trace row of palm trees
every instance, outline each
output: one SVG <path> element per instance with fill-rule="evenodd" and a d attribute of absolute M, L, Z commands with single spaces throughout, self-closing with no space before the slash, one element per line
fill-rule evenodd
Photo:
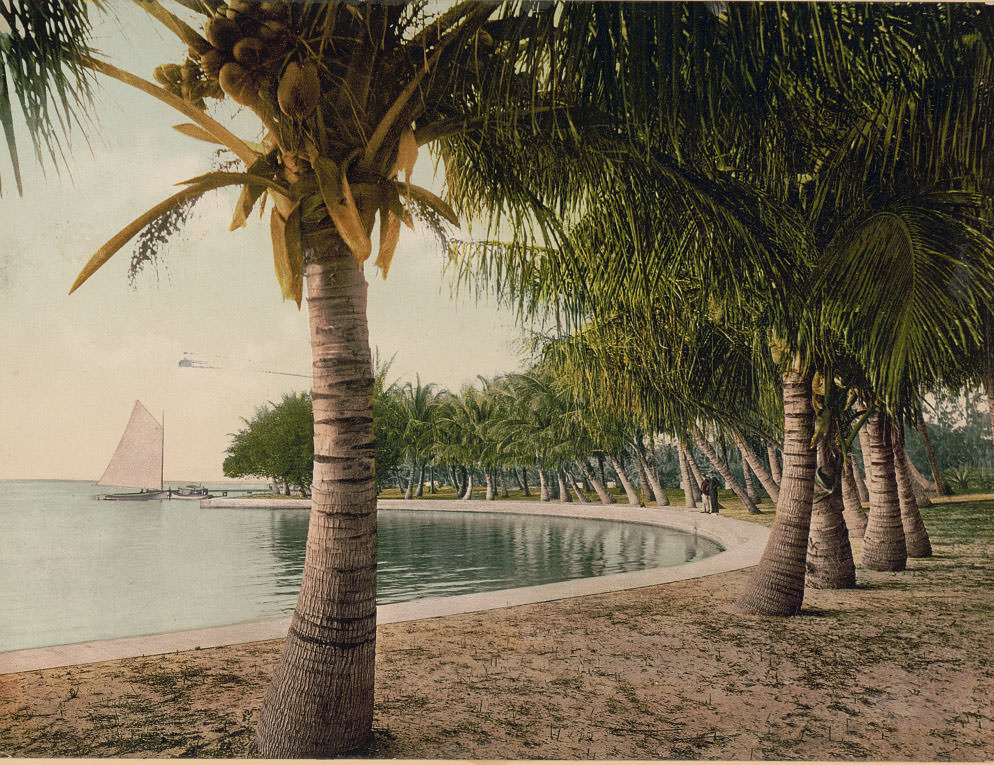
<path fill-rule="evenodd" d="M 574 208 L 556 246 L 506 247 L 496 241 L 464 247 L 465 275 L 497 291 L 528 313 L 543 308 L 561 318 L 562 335 L 549 349 L 577 389 L 606 409 L 625 411 L 648 430 L 684 436 L 701 428 L 733 427 L 783 446 L 784 465 L 771 541 L 738 606 L 746 612 L 780 616 L 800 612 L 805 582 L 851 587 L 855 580 L 841 496 L 853 440 L 861 432 L 871 492 L 860 561 L 867 569 L 903 570 L 909 557 L 929 554 L 927 537 L 914 501 L 900 433 L 921 421 L 921 398 L 937 386 L 980 380 L 991 364 L 991 299 L 994 294 L 994 248 L 989 134 L 994 82 L 990 13 L 952 8 L 858 10 L 847 6 L 797 13 L 797 22 L 833 24 L 834 30 L 791 52 L 789 30 L 752 19 L 751 35 L 783 53 L 764 60 L 768 70 L 718 92 L 708 92 L 707 130 L 699 130 L 700 104 L 690 104 L 678 131 L 647 118 L 645 155 L 620 157 L 585 189 L 585 203 Z M 686 67 L 683 85 L 691 93 L 710 75 L 735 78 L 728 55 L 743 43 L 740 10 L 731 7 L 699 21 L 717 53 Z M 842 35 L 820 71 L 810 63 L 811 51 L 834 34 Z"/>
<path fill-rule="evenodd" d="M 9 70 L 13 55 L 45 64 L 17 69 L 33 122 L 72 95 L 52 73 L 91 71 L 132 85 L 185 115 L 184 134 L 223 145 L 245 169 L 199 177 L 115 235 L 86 264 L 75 289 L 141 229 L 216 187 L 242 187 L 232 225 L 240 227 L 263 195 L 273 202 L 270 223 L 277 277 L 285 297 L 300 304 L 306 287 L 314 365 L 315 466 L 309 543 L 300 598 L 259 724 L 256 747 L 262 756 L 319 756 L 354 750 L 369 738 L 372 723 L 375 638 L 375 495 L 371 365 L 362 268 L 379 218 L 378 268 L 387 273 L 402 224 L 472 221 L 495 240 L 464 245 L 461 276 L 494 288 L 526 314 L 549 310 L 564 335 L 553 349 L 580 399 L 597 411 L 622 411 L 645 432 L 688 436 L 729 426 L 784 446 L 776 521 L 765 556 L 740 603 L 747 612 L 790 615 L 800 609 L 812 528 L 837 529 L 836 490 L 857 421 L 865 422 L 871 457 L 869 509 L 862 564 L 897 570 L 907 554 L 893 456 L 897 429 L 915 419 L 922 393 L 943 382 L 992 381 L 991 149 L 994 90 L 994 12 L 981 5 L 696 3 L 482 4 L 375 4 L 178 0 L 168 7 L 146 0 L 139 6 L 180 39 L 183 82 L 162 88 L 63 42 L 86 35 L 86 25 L 49 24 L 63 9 L 3 11 L 11 31 L 0 57 Z M 202 96 L 232 98 L 258 119 L 259 134 L 245 141 L 216 119 Z M 430 148 L 445 167 L 446 200 L 409 182 L 420 148 Z M 69 3 L 65 17 L 86 17 L 88 3 Z M 0 107 L 5 135 L 11 140 L 9 109 Z"/>
<path fill-rule="evenodd" d="M 648 433 L 637 425 L 634 413 L 612 411 L 609 417 L 571 393 L 573 386 L 548 362 L 525 373 L 480 380 L 480 387 L 467 385 L 457 394 L 420 381 L 379 386 L 375 401 L 377 441 L 391 445 L 403 458 L 380 470 L 380 488 L 394 484 L 407 499 L 436 491 L 436 481 L 450 485 L 459 499 L 472 499 L 475 485 L 484 484 L 484 500 L 507 497 L 512 483 L 527 497 L 535 487 L 540 501 L 587 501 L 592 493 L 605 505 L 617 501 L 606 488 L 611 482 L 622 487 L 629 504 L 670 504 L 659 475 L 663 462 L 676 463 L 675 478 L 683 492 L 685 507 L 696 508 L 704 472 L 733 491 L 749 512 L 757 513 L 761 498 L 779 499 L 781 444 L 767 434 L 728 426 L 709 425 L 710 439 L 696 422 L 686 438 L 678 434 Z M 867 526 L 862 504 L 870 497 L 852 449 L 840 469 L 838 485 L 846 487 L 844 508 L 849 534 L 861 536 Z M 918 471 L 902 450 L 892 469 L 896 481 L 907 487 L 903 504 L 929 499 L 926 490 L 937 492 L 937 486 Z M 873 447 L 865 435 L 869 427 L 861 431 L 866 475 L 870 475 Z M 853 418 L 849 417 L 847 435 L 855 434 Z M 379 370 L 378 379 L 385 379 L 386 370 Z M 908 507 L 906 515 L 917 513 Z"/>

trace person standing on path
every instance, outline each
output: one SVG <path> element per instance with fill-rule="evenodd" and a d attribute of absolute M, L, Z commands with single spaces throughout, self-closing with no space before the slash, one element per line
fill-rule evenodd
<path fill-rule="evenodd" d="M 718 492 L 718 488 L 717 481 L 713 476 L 707 480 L 708 485 L 709 499 L 707 506 L 708 512 L 713 513 L 719 513 Z"/>
<path fill-rule="evenodd" d="M 709 477 L 704 477 L 700 486 L 700 490 L 702 499 L 702 508 L 701 512 L 706 513 L 713 513 L 711 495 L 711 486 L 713 483 Z"/>

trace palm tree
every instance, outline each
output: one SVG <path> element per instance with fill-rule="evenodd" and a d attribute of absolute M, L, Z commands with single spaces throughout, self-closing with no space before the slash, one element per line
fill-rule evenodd
<path fill-rule="evenodd" d="M 416 216 L 434 225 L 459 223 L 454 209 L 433 193 L 409 182 L 421 146 L 430 145 L 444 158 L 450 198 L 461 212 L 505 224 L 522 237 L 539 213 L 576 197 L 576 186 L 536 173 L 524 178 L 511 166 L 495 176 L 485 164 L 503 144 L 576 139 L 584 117 L 602 113 L 593 106 L 609 88 L 596 79 L 612 65 L 589 57 L 591 37 L 632 9 L 576 5 L 567 13 L 552 5 L 459 3 L 438 13 L 429 3 L 355 5 L 344 3 L 179 2 L 183 19 L 151 0 L 138 4 L 189 45 L 190 55 L 182 64 L 159 67 L 154 84 L 93 57 L 78 59 L 92 70 L 130 84 L 178 110 L 190 121 L 179 128 L 188 135 L 223 145 L 243 163 L 243 172 L 214 172 L 187 182 L 184 188 L 124 228 L 91 258 L 72 287 L 76 290 L 134 234 L 211 189 L 232 184 L 243 187 L 232 224 L 239 227 L 263 195 L 274 203 L 270 218 L 276 272 L 284 297 L 300 304 L 306 289 L 314 371 L 315 471 L 308 554 L 300 597 L 279 664 L 261 712 L 256 745 L 261 756 L 321 756 L 354 750 L 367 740 L 371 731 L 375 640 L 375 509 L 370 402 L 373 381 L 366 325 L 364 263 L 371 255 L 371 233 L 379 217 L 379 249 L 374 262 L 386 276 L 402 225 Z M 260 143 L 243 140 L 206 113 L 204 99 L 225 95 L 259 119 L 263 136 Z"/>
<path fill-rule="evenodd" d="M 405 422 L 402 438 L 411 470 L 404 499 L 410 499 L 416 473 L 418 477 L 417 496 L 421 496 L 422 492 L 425 464 L 433 458 L 431 451 L 435 441 L 435 432 L 442 394 L 436 390 L 436 386 L 430 383 L 423 386 L 418 375 L 414 384 L 407 383 L 402 390 L 402 405 L 404 410 Z"/>
<path fill-rule="evenodd" d="M 760 563 L 735 605 L 744 612 L 784 616 L 797 614 L 802 606 L 805 575 L 805 559 L 810 528 L 817 455 L 811 444 L 814 433 L 814 411 L 812 405 L 811 375 L 796 367 L 785 376 L 783 385 L 785 426 L 784 457 L 776 521 Z"/>
<path fill-rule="evenodd" d="M 587 331 L 614 322 L 624 327 L 625 340 L 608 345 L 615 355 L 637 358 L 624 373 L 602 381 L 617 399 L 630 401 L 652 389 L 654 405 L 684 403 L 687 387 L 701 389 L 672 347 L 687 342 L 689 321 L 707 314 L 755 350 L 771 342 L 785 346 L 796 363 L 787 377 L 833 374 L 846 355 L 861 371 L 866 389 L 892 413 L 907 408 L 911 392 L 969 353 L 969 339 L 978 335 L 980 307 L 991 290 L 990 246 L 977 210 L 982 197 L 961 183 L 966 168 L 984 178 L 986 152 L 972 139 L 974 122 L 990 114 L 991 93 L 973 87 L 989 80 L 990 13 L 971 9 L 910 15 L 901 8 L 842 7 L 785 14 L 781 33 L 833 48 L 851 69 L 829 99 L 813 96 L 806 75 L 790 64 L 790 46 L 778 60 L 780 92 L 759 104 L 739 126 L 760 139 L 744 135 L 714 107 L 703 119 L 711 132 L 692 133 L 697 145 L 686 145 L 660 125 L 656 146 L 674 147 L 671 153 L 647 150 L 642 167 L 625 166 L 623 177 L 606 172 L 605 195 L 620 203 L 588 209 L 571 234 L 572 246 L 561 256 L 525 259 L 517 252 L 490 251 L 486 274 L 529 306 L 547 300 Z M 798 576 L 786 604 L 770 597 L 774 611 L 793 613 L 800 607 L 806 543 L 767 548 L 771 556 L 798 555 L 799 561 L 780 561 L 774 566 Z M 704 34 L 715 34 L 708 64 L 721 61 L 736 42 L 721 37 L 727 30 L 737 30 L 748 12 L 730 6 Z M 792 497 L 793 513 L 778 513 L 778 521 L 807 529 L 811 491 Z M 943 87 L 958 61 L 969 65 L 973 74 L 962 89 Z M 640 378 L 634 364 L 647 364 L 655 375 L 675 369 L 672 387 Z M 907 51 L 932 46 L 935 60 L 902 59 L 898 38 L 908 43 Z M 688 66 L 687 90 L 708 95 L 701 70 Z M 664 332 L 651 314 L 662 308 L 680 319 Z M 874 522 L 871 514 L 868 536 L 900 533 L 892 524 Z M 712 417 L 722 393 L 697 400 Z M 961 292 L 948 290 L 958 268 L 967 284 Z M 874 61 L 882 62 L 893 77 L 870 74 Z M 801 426 L 804 414 L 799 407 L 784 425 Z M 660 343 L 666 346 L 667 365 L 652 354 Z M 689 345 L 697 358 L 707 346 L 694 339 Z M 972 24 L 983 26 L 983 34 L 966 38 Z M 815 22 L 810 28 L 792 23 L 801 17 Z M 757 112 L 767 119 L 757 131 Z M 776 222 L 762 215 L 776 210 Z M 720 407 L 726 418 L 735 408 Z M 722 168 L 708 157 L 721 156 Z M 794 140 L 782 143 L 788 129 Z"/>

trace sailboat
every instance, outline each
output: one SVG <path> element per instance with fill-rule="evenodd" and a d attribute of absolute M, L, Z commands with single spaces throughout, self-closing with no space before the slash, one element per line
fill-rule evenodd
<path fill-rule="evenodd" d="M 203 499 L 210 495 L 202 488 L 191 485 L 174 491 L 163 488 L 164 428 L 137 399 L 128 423 L 117 447 L 98 483 L 102 486 L 139 489 L 139 492 L 117 493 L 101 495 L 101 499 L 137 501 L 171 499 Z"/>

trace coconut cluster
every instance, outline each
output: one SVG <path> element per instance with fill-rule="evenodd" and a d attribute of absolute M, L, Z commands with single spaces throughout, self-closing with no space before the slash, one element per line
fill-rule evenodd
<path fill-rule="evenodd" d="M 260 2 L 249 0 L 229 0 L 226 5 L 220 5 L 206 23 L 203 37 L 190 35 L 190 57 L 182 66 L 166 65 L 156 70 L 156 79 L 173 92 L 199 105 L 204 97 L 220 98 L 225 94 L 241 105 L 255 108 L 263 97 L 272 98 L 274 86 L 281 110 L 288 116 L 303 120 L 317 107 L 321 91 L 317 65 L 310 61 L 285 61 L 296 46 L 296 39 L 290 28 L 291 8 L 288 2 Z"/>

